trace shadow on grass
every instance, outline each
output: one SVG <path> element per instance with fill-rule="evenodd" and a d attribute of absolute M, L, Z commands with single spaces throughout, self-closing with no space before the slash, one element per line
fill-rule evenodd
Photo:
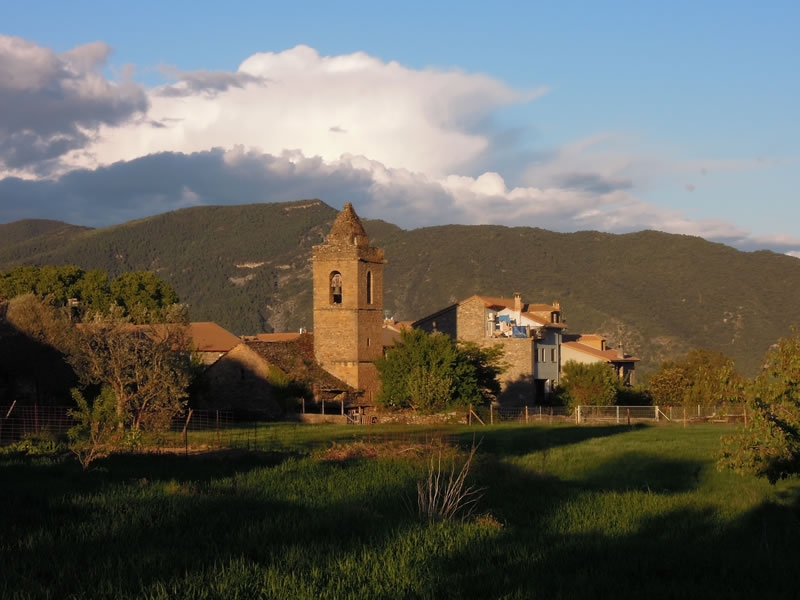
<path fill-rule="evenodd" d="M 569 532 L 559 535 L 547 527 L 507 528 L 496 538 L 482 542 L 438 560 L 434 568 L 441 574 L 435 592 L 442 598 L 468 597 L 473 598 L 610 598 L 618 599 L 713 598 L 797 598 L 796 567 L 797 546 L 800 541 L 797 519 L 784 507 L 766 504 L 728 523 L 712 509 L 678 509 L 646 520 L 635 533 L 619 535 L 591 532 Z"/>
<path fill-rule="evenodd" d="M 646 425 L 637 424 L 632 426 L 622 425 L 584 426 L 560 426 L 556 427 L 542 426 L 503 426 L 484 429 L 475 429 L 468 432 L 459 432 L 459 438 L 462 446 L 470 444 L 472 440 L 480 441 L 483 452 L 508 456 L 517 456 L 548 449 L 580 443 L 592 439 L 609 437 L 628 433 L 646 427 Z"/>
<path fill-rule="evenodd" d="M 431 568 L 440 574 L 431 591 L 432 597 L 448 598 L 657 598 L 797 598 L 796 562 L 800 539 L 800 485 L 775 494 L 779 502 L 766 502 L 736 517 L 696 497 L 682 495 L 702 489 L 701 474 L 706 462 L 625 453 L 590 470 L 584 477 L 570 481 L 498 460 L 483 460 L 473 475 L 487 489 L 482 503 L 502 525 L 495 536 L 485 537 L 446 556 L 438 557 Z"/>
<path fill-rule="evenodd" d="M 697 489 L 700 483 L 700 475 L 706 464 L 699 461 L 679 459 L 669 459 L 656 455 L 627 452 L 595 467 L 582 480 L 582 487 L 590 489 L 622 492 L 629 491 L 644 491 L 662 494 L 680 493 Z"/>
<path fill-rule="evenodd" d="M 13 518 L 0 519 L 0 547 L 16 546 L 0 577 L 0 597 L 65 597 L 110 598 L 141 597 L 143 590 L 197 579 L 212 588 L 213 571 L 237 561 L 287 574 L 311 574 L 320 572 L 320 565 L 343 554 L 358 555 L 365 543 L 381 545 L 405 527 L 419 527 L 402 499 L 408 496 L 413 485 L 412 469 L 386 476 L 373 460 L 352 460 L 342 464 L 305 460 L 275 471 L 275 457 L 243 455 L 229 461 L 230 456 L 123 456 L 109 458 L 105 471 L 77 474 L 70 463 L 59 465 L 66 479 L 60 479 L 57 466 L 43 477 L 50 482 L 50 490 L 7 490 L 2 500 L 10 501 Z M 361 487 L 350 493 L 337 493 L 337 488 L 346 488 L 351 477 Z M 344 497 L 330 502 L 319 482 L 332 487 L 330 494 Z M 232 585 L 250 585 L 247 580 Z M 211 597 L 228 597 L 226 592 Z"/>

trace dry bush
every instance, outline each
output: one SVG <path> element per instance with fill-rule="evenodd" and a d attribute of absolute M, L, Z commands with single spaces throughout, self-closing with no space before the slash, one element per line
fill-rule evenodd
<path fill-rule="evenodd" d="M 429 520 L 451 520 L 456 518 L 465 519 L 470 518 L 485 489 L 467 485 L 467 478 L 479 445 L 473 444 L 465 461 L 457 473 L 455 459 L 451 459 L 449 471 L 443 464 L 441 448 L 436 454 L 431 456 L 429 465 L 427 478 L 417 483 L 417 503 L 419 516 Z"/>

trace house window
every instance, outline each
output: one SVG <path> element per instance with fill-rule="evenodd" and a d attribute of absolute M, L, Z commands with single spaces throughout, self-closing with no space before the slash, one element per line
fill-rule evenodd
<path fill-rule="evenodd" d="M 541 349 L 540 356 L 540 362 L 546 362 L 546 349 Z"/>
<path fill-rule="evenodd" d="M 556 349 L 554 348 L 553 347 L 550 351 L 550 358 L 551 362 L 556 362 Z"/>
<path fill-rule="evenodd" d="M 342 304 L 342 275 L 337 271 L 333 271 L 330 276 L 330 304 Z"/>
<path fill-rule="evenodd" d="M 373 304 L 373 294 L 372 296 L 373 288 L 372 274 L 371 271 L 367 271 L 366 278 L 366 300 L 367 304 Z"/>

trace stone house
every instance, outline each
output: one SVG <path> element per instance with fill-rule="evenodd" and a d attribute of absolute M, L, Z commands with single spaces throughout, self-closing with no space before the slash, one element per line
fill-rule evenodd
<path fill-rule="evenodd" d="M 598 362 L 605 362 L 613 368 L 617 377 L 623 385 L 635 385 L 635 365 L 640 359 L 625 353 L 622 345 L 614 349 L 607 347 L 606 339 L 599 335 L 576 334 L 563 334 L 562 339 L 562 364 L 572 361 L 587 364 Z"/>
<path fill-rule="evenodd" d="M 449 335 L 455 339 L 474 342 L 481 346 L 503 345 L 508 369 L 501 377 L 502 391 L 499 399 L 502 404 L 523 404 L 544 403 L 560 379 L 561 353 L 561 337 L 566 324 L 562 323 L 560 304 L 534 304 L 524 303 L 520 294 L 516 293 L 513 298 L 506 298 L 475 295 L 414 322 L 413 327 L 429 332 L 438 332 Z"/>
<path fill-rule="evenodd" d="M 263 334 L 247 337 L 208 367 L 203 374 L 193 399 L 193 408 L 223 409 L 254 412 L 274 419 L 287 412 L 294 412 L 301 399 L 318 403 L 323 401 L 342 402 L 355 394 L 353 389 L 318 366 L 313 356 L 313 337 L 307 334 Z"/>

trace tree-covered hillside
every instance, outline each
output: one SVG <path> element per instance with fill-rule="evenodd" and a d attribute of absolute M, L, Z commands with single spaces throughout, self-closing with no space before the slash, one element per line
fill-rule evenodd
<path fill-rule="evenodd" d="M 527 302 L 560 302 L 570 332 L 599 333 L 643 359 L 644 370 L 653 369 L 662 359 L 683 354 L 691 347 L 708 347 L 733 357 L 742 372 L 753 375 L 769 346 L 788 333 L 791 325 L 800 322 L 800 307 L 794 301 L 800 291 L 800 260 L 766 251 L 747 253 L 699 238 L 648 231 L 622 235 L 588 232 L 561 234 L 538 229 L 495 226 L 444 226 L 405 231 L 384 221 L 363 221 L 373 244 L 386 249 L 385 308 L 396 319 L 416 319 L 473 294 L 510 296 L 518 290 Z M 323 242 L 337 211 L 317 199 L 278 204 L 194 207 L 95 231 L 52 222 L 32 228 L 30 220 L 0 226 L 0 271 L 21 264 L 76 264 L 85 269 L 99 268 L 114 276 L 125 271 L 151 269 L 171 285 L 188 305 L 193 320 L 214 320 L 238 334 L 312 328 L 310 258 L 312 245 Z"/>

